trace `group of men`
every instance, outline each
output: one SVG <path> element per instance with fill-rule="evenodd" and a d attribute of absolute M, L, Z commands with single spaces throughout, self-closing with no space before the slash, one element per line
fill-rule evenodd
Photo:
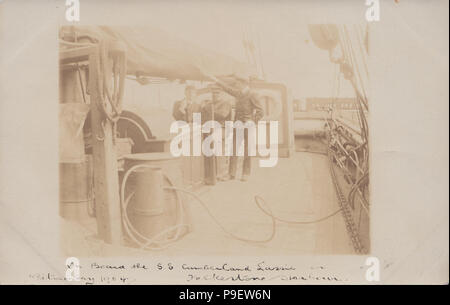
<path fill-rule="evenodd" d="M 211 103 L 217 104 L 219 109 L 214 110 L 214 119 L 218 121 L 231 120 L 244 122 L 252 121 L 256 124 L 265 115 L 259 97 L 250 87 L 250 80 L 234 76 L 227 78 L 233 80 L 230 82 L 222 80 L 213 76 L 209 76 L 214 82 L 210 87 L 213 97 Z M 185 90 L 185 98 L 174 103 L 173 110 L 173 116 L 175 120 L 181 120 L 192 123 L 193 113 L 202 113 L 202 118 L 213 119 L 210 112 L 211 108 L 209 103 L 200 104 L 196 102 L 196 88 L 192 86 L 187 86 Z M 243 172 L 241 177 L 241 181 L 247 181 L 251 173 L 251 158 L 248 151 L 248 130 L 244 129 L 244 149 Z M 233 149 L 234 153 L 230 158 L 229 169 L 228 174 L 221 180 L 232 180 L 236 179 L 238 158 L 236 154 L 236 144 L 234 141 Z M 222 102 L 217 98 L 222 90 L 235 98 L 235 110 L 233 115 L 231 103 L 226 102 Z M 232 139 L 236 139 L 236 134 L 234 134 Z"/>

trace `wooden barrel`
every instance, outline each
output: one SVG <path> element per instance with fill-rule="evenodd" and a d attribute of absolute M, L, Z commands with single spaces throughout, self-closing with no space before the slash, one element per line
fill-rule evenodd
<path fill-rule="evenodd" d="M 128 211 L 129 219 L 137 231 L 148 238 L 154 237 L 158 233 L 167 228 L 167 217 L 164 217 L 165 209 L 165 205 L 163 184 L 164 180 L 161 168 L 156 168 L 152 169 L 148 168 L 142 168 L 135 171 L 133 180 L 135 184 L 134 193 L 129 205 Z"/>
<path fill-rule="evenodd" d="M 93 204 L 93 175 L 92 156 L 86 156 L 85 162 L 59 162 L 59 178 L 60 186 L 59 191 L 60 199 L 59 210 L 60 216 L 69 220 L 82 221 L 88 219 L 93 212 L 91 211 Z"/>
<path fill-rule="evenodd" d="M 139 153 L 124 156 L 124 167 L 126 172 L 132 167 L 139 164 L 145 164 L 153 167 L 155 169 L 138 169 L 128 177 L 125 193 L 125 198 L 130 194 L 134 192 L 133 196 L 130 200 L 127 211 L 130 220 L 135 228 L 142 234 L 148 238 L 152 237 L 164 230 L 178 223 L 181 217 L 183 223 L 188 223 L 189 218 L 188 205 L 185 201 L 184 194 L 179 193 L 179 196 L 173 190 L 164 190 L 164 187 L 173 185 L 180 188 L 184 188 L 182 168 L 182 158 L 172 156 L 170 153 Z M 185 212 L 185 215 L 179 215 L 177 208 L 177 204 L 182 204 Z M 179 197 L 181 202 L 177 202 Z M 187 228 L 184 233 L 189 231 Z"/>

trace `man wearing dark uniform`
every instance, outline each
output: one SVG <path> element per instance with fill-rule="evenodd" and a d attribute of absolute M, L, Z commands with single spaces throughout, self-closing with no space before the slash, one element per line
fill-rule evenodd
<path fill-rule="evenodd" d="M 174 102 L 172 114 L 175 120 L 184 121 L 188 123 L 191 123 L 193 119 L 193 113 L 201 111 L 201 107 L 195 102 L 196 96 L 196 91 L 195 87 L 191 86 L 187 86 L 185 89 L 185 99 Z"/>
<path fill-rule="evenodd" d="M 256 123 L 265 115 L 258 96 L 249 86 L 249 81 L 245 79 L 237 77 L 233 77 L 235 80 L 234 85 L 230 85 L 225 82 L 220 80 L 214 76 L 210 76 L 224 91 L 236 98 L 235 121 L 240 121 L 244 124 L 249 121 Z M 244 128 L 244 153 L 243 172 L 241 180 L 246 182 L 251 172 L 251 157 L 249 156 L 248 145 L 249 142 L 248 137 L 248 129 Z M 236 145 L 236 129 L 233 130 L 233 150 L 234 152 L 230 159 L 229 176 L 223 180 L 235 179 L 237 170 L 237 161 L 238 161 Z"/>

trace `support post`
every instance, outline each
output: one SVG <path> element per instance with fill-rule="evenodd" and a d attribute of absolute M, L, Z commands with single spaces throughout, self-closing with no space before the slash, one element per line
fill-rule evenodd
<path fill-rule="evenodd" d="M 99 56 L 98 47 L 95 47 L 89 55 L 89 85 L 90 99 L 91 119 L 94 173 L 94 188 L 96 208 L 97 227 L 99 237 L 108 243 L 118 245 L 122 243 L 122 236 L 121 213 L 119 190 L 118 170 L 116 154 L 113 139 L 113 127 L 111 122 L 104 119 L 103 115 L 98 107 L 98 103 L 101 97 L 97 81 L 99 76 L 96 68 L 99 62 Z"/>
<path fill-rule="evenodd" d="M 215 155 L 213 155 L 208 157 L 206 156 L 204 157 L 205 173 L 205 184 L 208 185 L 215 185 L 217 181 L 216 164 L 216 159 Z M 210 106 L 211 108 L 211 120 L 214 121 L 214 104 L 215 100 L 213 95 L 212 101 Z"/>

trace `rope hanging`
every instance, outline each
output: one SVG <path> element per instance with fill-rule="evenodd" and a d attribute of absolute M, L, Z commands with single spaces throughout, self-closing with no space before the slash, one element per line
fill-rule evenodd
<path fill-rule="evenodd" d="M 98 55 L 99 60 L 97 66 L 92 68 L 97 69 L 97 83 L 100 94 L 97 103 L 98 108 L 100 109 L 105 119 L 111 122 L 113 126 L 113 140 L 115 140 L 116 134 L 116 127 L 122 111 L 123 98 L 125 81 L 127 70 L 126 52 L 122 50 L 120 45 L 116 43 L 108 43 L 104 41 L 100 41 L 98 48 Z"/>

